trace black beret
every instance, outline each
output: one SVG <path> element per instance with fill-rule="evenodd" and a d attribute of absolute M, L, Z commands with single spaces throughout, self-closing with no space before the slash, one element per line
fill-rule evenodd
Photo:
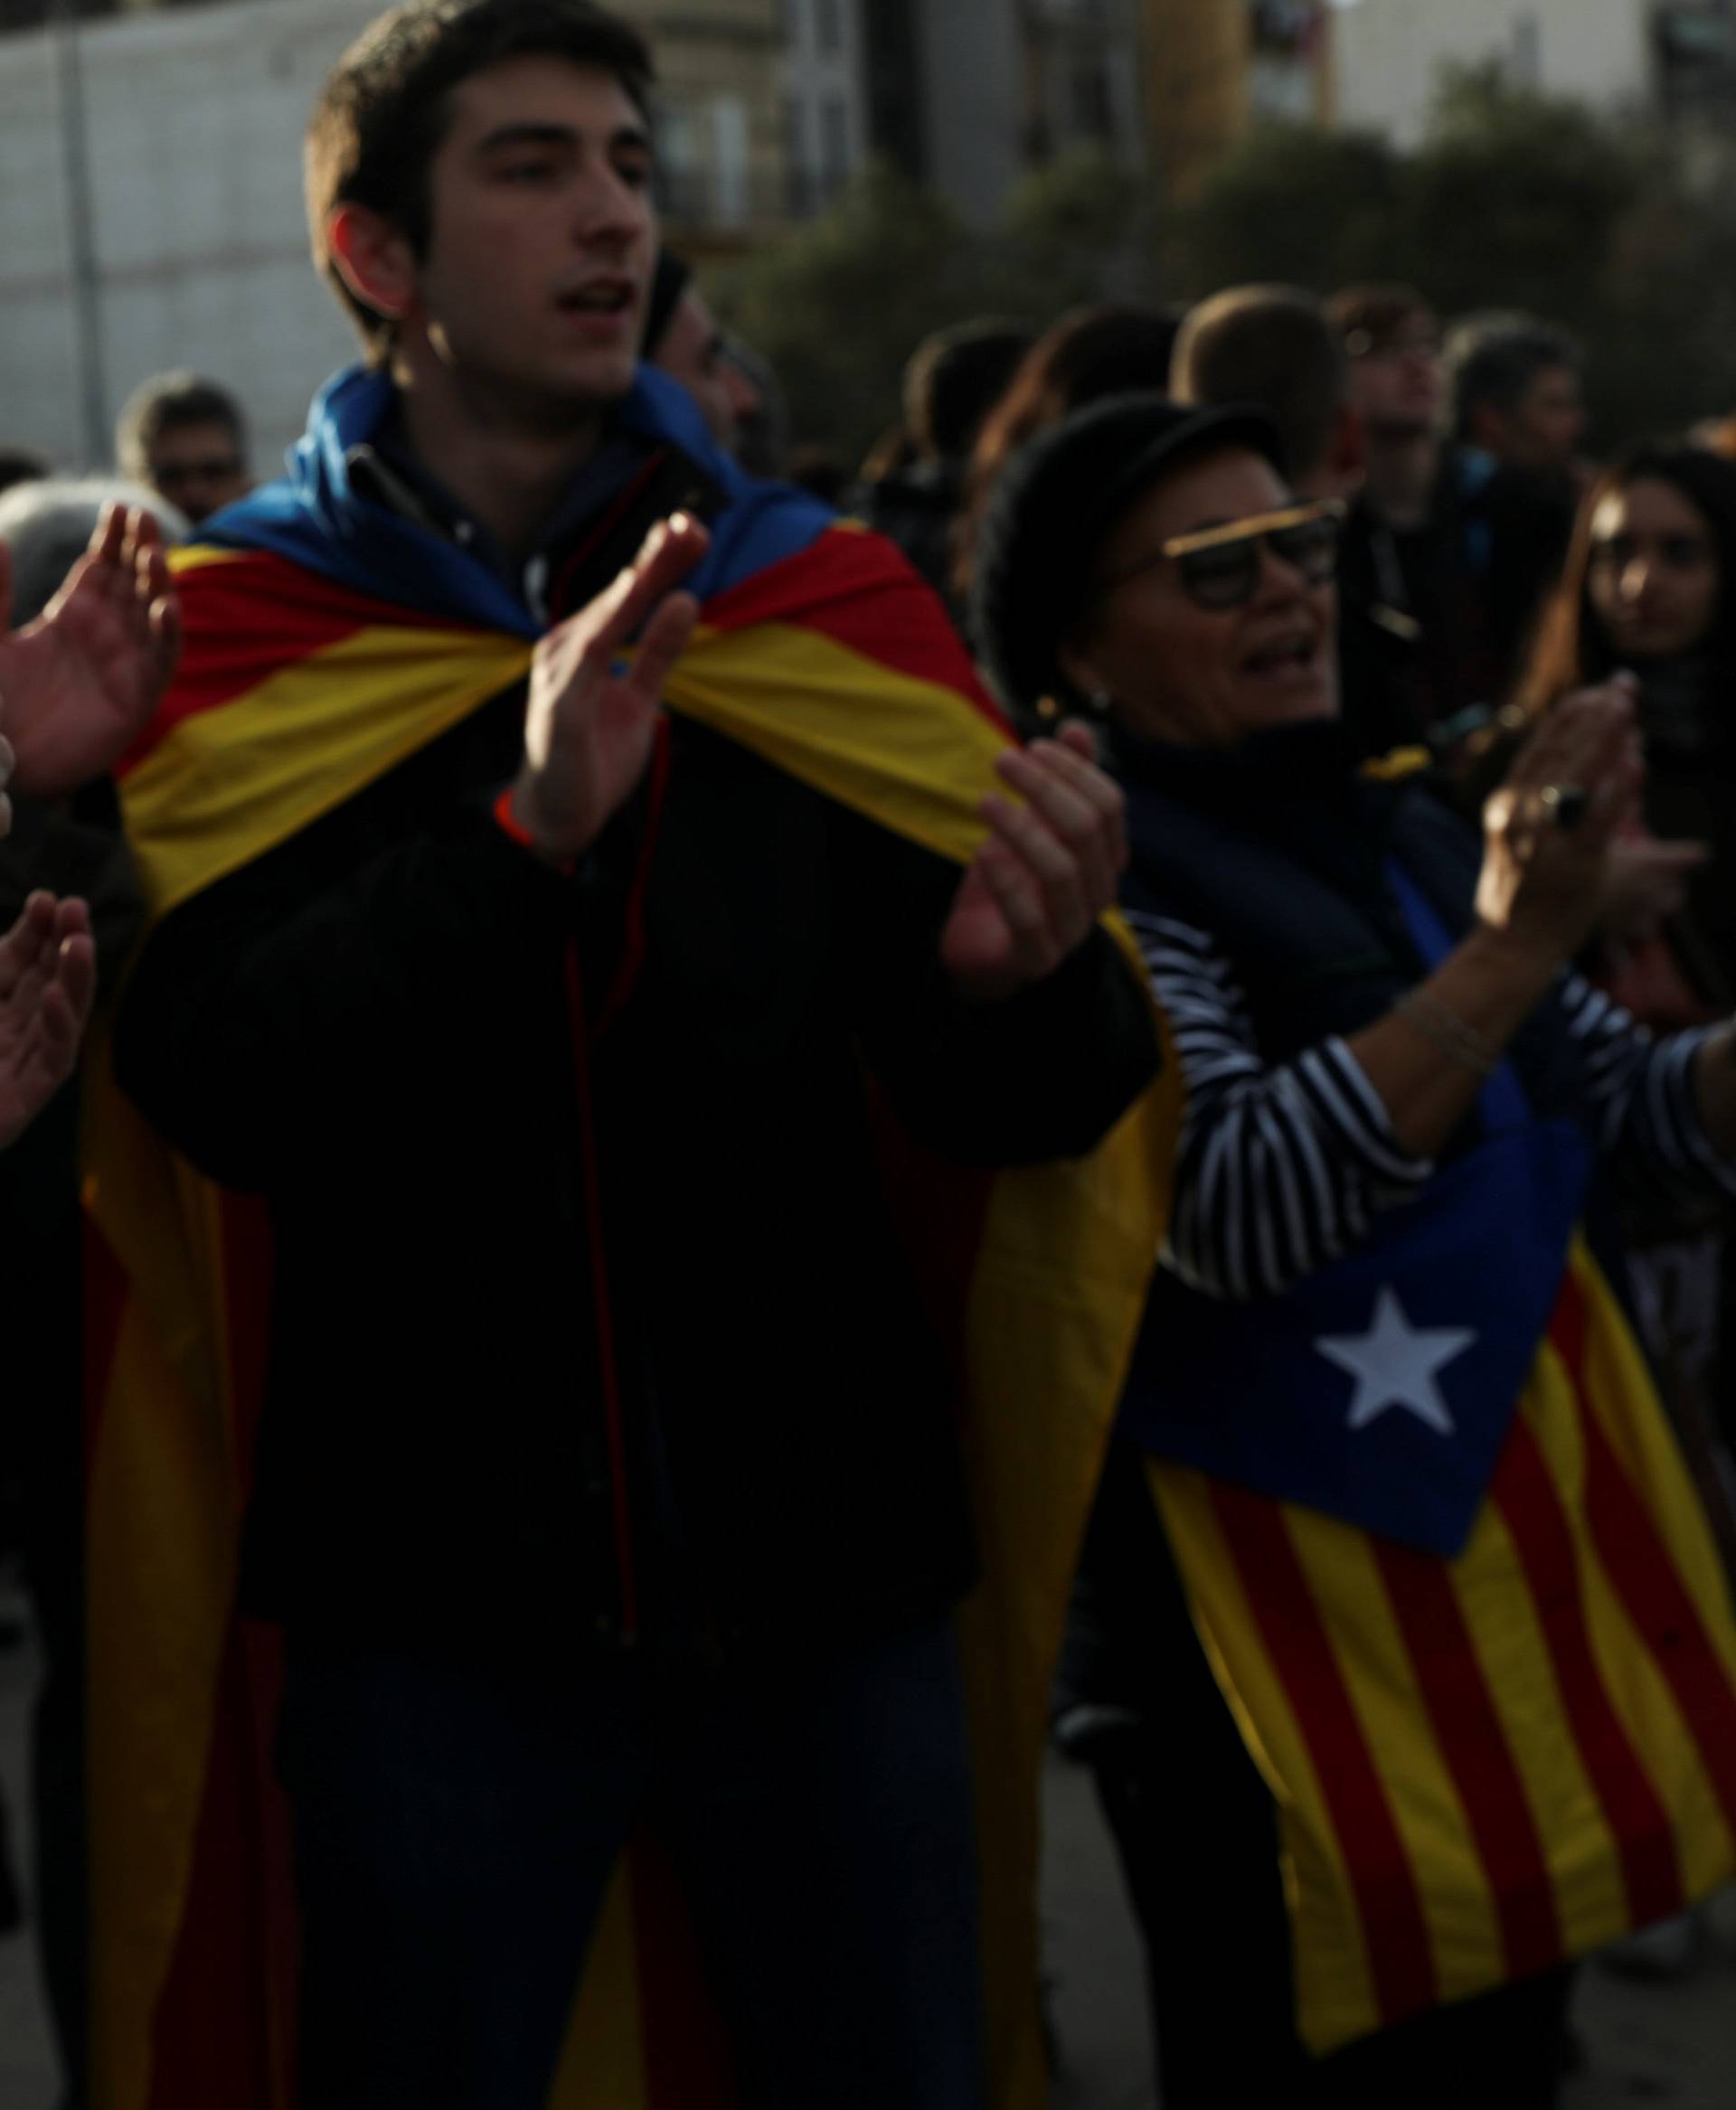
<path fill-rule="evenodd" d="M 971 628 L 977 649 L 1009 709 L 1030 715 L 1045 697 L 1066 689 L 1057 661 L 1060 649 L 1083 608 L 1102 543 L 1118 519 L 1178 458 L 1209 446 L 1243 446 L 1269 459 L 1281 476 L 1288 475 L 1278 430 L 1263 411 L 1251 408 L 1185 409 L 1157 394 L 1120 395 L 1089 406 L 1037 438 L 1009 464 L 995 486 L 980 530 L 974 570 Z"/>

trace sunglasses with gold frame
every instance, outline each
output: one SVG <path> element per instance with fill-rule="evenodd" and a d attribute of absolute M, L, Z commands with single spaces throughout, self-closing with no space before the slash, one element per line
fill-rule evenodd
<path fill-rule="evenodd" d="M 1246 605 L 1258 588 L 1264 549 L 1297 571 L 1308 585 L 1326 585 L 1335 579 L 1344 523 L 1348 510 L 1344 500 L 1334 498 L 1299 504 L 1263 514 L 1247 516 L 1170 539 L 1141 559 L 1099 582 L 1098 592 L 1108 595 L 1163 562 L 1175 562 L 1183 589 L 1198 606 L 1221 612 Z"/>

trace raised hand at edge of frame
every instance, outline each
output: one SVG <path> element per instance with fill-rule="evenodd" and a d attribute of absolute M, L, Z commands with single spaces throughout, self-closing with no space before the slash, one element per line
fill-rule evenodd
<path fill-rule="evenodd" d="M 96 961 L 87 907 L 80 900 L 58 900 L 46 891 L 31 894 L 20 917 L 0 943 L 0 1150 L 11 1144 L 72 1073 L 96 987 Z"/>
<path fill-rule="evenodd" d="M 157 523 L 146 509 L 107 505 L 85 552 L 42 615 L 16 632 L 0 635 L 0 718 L 15 751 L 14 785 L 28 795 L 47 800 L 65 796 L 113 767 L 149 722 L 173 675 L 181 647 L 179 606 Z M 0 610 L 9 605 L 10 563 L 0 544 Z"/>

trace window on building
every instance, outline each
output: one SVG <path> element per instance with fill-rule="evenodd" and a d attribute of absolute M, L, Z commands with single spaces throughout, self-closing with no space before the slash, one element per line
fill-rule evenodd
<path fill-rule="evenodd" d="M 1514 23 L 1510 78 L 1516 86 L 1537 88 L 1542 81 L 1541 30 L 1538 17 L 1533 14 L 1524 14 Z"/>
<path fill-rule="evenodd" d="M 847 104 L 842 96 L 829 94 L 820 105 L 820 170 L 822 185 L 828 198 L 841 188 L 849 176 L 852 166 L 850 117 Z"/>
<path fill-rule="evenodd" d="M 1700 115 L 1727 123 L 1736 108 L 1736 14 L 1720 0 L 1680 0 L 1680 4 L 1661 5 L 1653 22 L 1660 99 L 1665 110 L 1674 116 Z"/>
<path fill-rule="evenodd" d="M 658 110 L 656 127 L 656 169 L 660 207 L 665 216 L 678 222 L 703 219 L 704 180 L 699 146 L 699 135 L 693 110 L 681 103 L 664 103 Z"/>
<path fill-rule="evenodd" d="M 810 216 L 818 206 L 807 123 L 807 106 L 801 96 L 792 93 L 784 97 L 782 120 L 787 214 L 795 220 Z"/>
<path fill-rule="evenodd" d="M 743 227 L 751 218 L 750 129 L 746 106 L 740 97 L 721 94 L 711 100 L 711 119 L 712 156 L 712 217 L 720 227 Z"/>
<path fill-rule="evenodd" d="M 1112 139 L 1115 129 L 1114 95 L 1106 59 L 1080 61 L 1073 70 L 1071 83 L 1071 123 L 1076 135 L 1094 140 Z"/>

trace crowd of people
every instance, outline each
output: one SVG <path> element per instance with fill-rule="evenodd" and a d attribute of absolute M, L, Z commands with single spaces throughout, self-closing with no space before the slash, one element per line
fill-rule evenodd
<path fill-rule="evenodd" d="M 1585 453 L 1587 347 L 1534 316 L 1439 317 L 1407 286 L 1225 287 L 1184 313 L 1137 303 L 959 324 L 915 350 L 896 421 L 857 477 L 792 439 L 770 374 L 658 237 L 647 44 L 591 0 L 409 0 L 339 58 L 309 121 L 305 173 L 315 259 L 361 337 L 277 481 L 256 484 L 241 406 L 192 372 L 146 381 L 120 417 L 113 476 L 66 479 L 25 447 L 0 448 L 0 1229 L 16 1533 L 41 1643 L 32 1899 L 71 2109 L 544 2110 L 1001 2110 L 1045 2088 L 1033 1846 L 1044 1738 L 1091 1769 L 1140 1925 L 1165 2110 L 1238 2103 L 1546 2106 L 1571 2065 L 1570 1995 L 1585 1956 L 1638 1940 L 1654 1968 L 1692 1954 L 1696 1906 L 1736 1873 L 1736 1625 L 1730 1600 L 1736 1147 L 1736 472 L 1722 424 Z M 0 1828 L 0 1921 L 23 1913 Z"/>

